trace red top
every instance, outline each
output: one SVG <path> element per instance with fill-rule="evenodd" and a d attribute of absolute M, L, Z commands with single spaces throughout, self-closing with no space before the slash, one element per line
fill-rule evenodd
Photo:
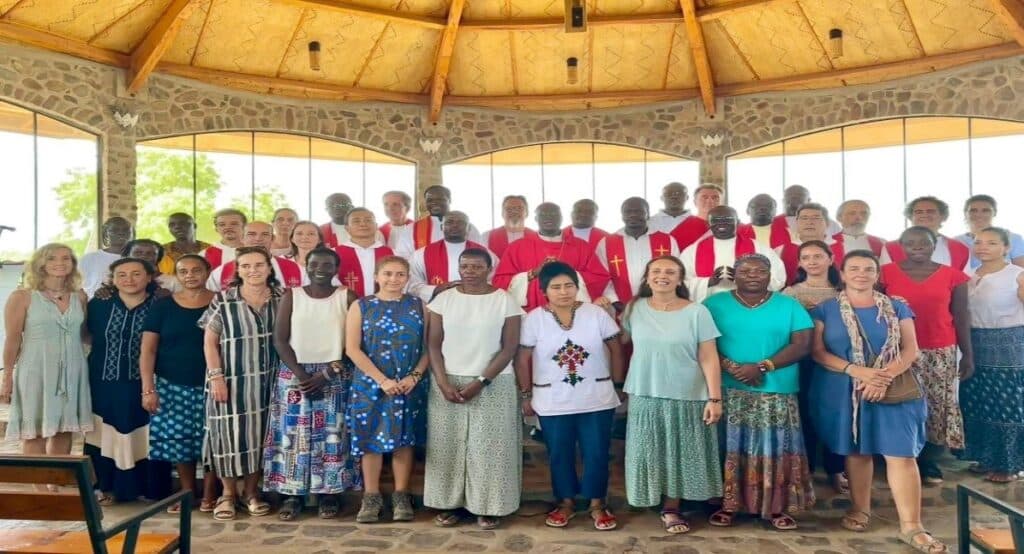
<path fill-rule="evenodd" d="M 915 314 L 914 321 L 919 348 L 924 349 L 942 348 L 957 345 L 957 339 L 951 308 L 953 291 L 956 287 L 967 283 L 969 279 L 962 271 L 940 264 L 937 270 L 923 281 L 914 281 L 894 262 L 881 267 L 881 281 L 888 295 L 905 300 Z"/>

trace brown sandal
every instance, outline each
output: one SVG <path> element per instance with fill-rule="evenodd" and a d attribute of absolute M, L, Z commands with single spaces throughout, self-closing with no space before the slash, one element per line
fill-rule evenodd
<path fill-rule="evenodd" d="M 732 512 L 728 512 L 720 508 L 709 517 L 709 524 L 718 527 L 729 527 L 733 525 L 736 513 Z"/>
<path fill-rule="evenodd" d="M 766 521 L 776 530 L 781 531 L 785 531 L 794 530 L 798 528 L 797 522 L 790 516 L 787 514 L 783 513 L 781 514 L 774 515 Z"/>
<path fill-rule="evenodd" d="M 216 502 L 213 511 L 213 518 L 218 521 L 229 521 L 235 519 L 236 515 L 236 511 L 235 506 L 236 500 L 234 496 L 229 496 L 225 495 L 220 497 Z"/>
<path fill-rule="evenodd" d="M 868 512 L 850 510 L 841 518 L 840 523 L 843 528 L 858 533 L 867 531 L 870 523 L 871 516 Z"/>

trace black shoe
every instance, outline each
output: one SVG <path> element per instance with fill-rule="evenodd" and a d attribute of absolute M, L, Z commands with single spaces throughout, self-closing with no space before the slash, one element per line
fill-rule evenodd
<path fill-rule="evenodd" d="M 944 483 L 942 471 L 936 463 L 931 461 L 918 461 L 919 470 L 923 484 L 935 485 Z"/>
<path fill-rule="evenodd" d="M 530 438 L 535 441 L 543 443 L 544 441 L 544 437 L 542 429 L 536 427 L 532 427 L 529 433 Z"/>

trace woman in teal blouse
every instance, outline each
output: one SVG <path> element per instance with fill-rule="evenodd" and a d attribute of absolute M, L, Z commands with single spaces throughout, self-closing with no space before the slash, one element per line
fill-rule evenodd
<path fill-rule="evenodd" d="M 710 523 L 715 526 L 730 526 L 738 512 L 758 515 L 778 530 L 796 529 L 796 522 L 789 514 L 812 506 L 814 499 L 802 434 L 798 405 L 799 373 L 797 362 L 808 354 L 813 324 L 807 312 L 795 299 L 768 291 L 771 262 L 761 254 L 739 257 L 734 267 L 736 290 L 713 295 L 704 302 L 722 333 L 717 342 L 723 370 L 726 456 L 723 476 L 725 492 L 721 509 L 711 515 Z"/>

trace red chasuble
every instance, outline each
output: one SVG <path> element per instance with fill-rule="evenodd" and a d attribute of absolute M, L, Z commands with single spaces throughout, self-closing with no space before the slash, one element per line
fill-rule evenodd
<path fill-rule="evenodd" d="M 274 258 L 278 263 L 280 271 L 276 276 L 282 287 L 291 288 L 302 286 L 302 282 L 301 271 L 297 263 L 289 259 L 275 256 Z M 226 290 L 231 284 L 236 272 L 235 261 L 231 260 L 225 264 L 220 277 L 220 285 L 222 290 Z"/>
<path fill-rule="evenodd" d="M 595 249 L 600 240 L 610 235 L 605 231 L 596 227 L 592 227 L 587 242 L 592 249 Z M 572 238 L 577 238 L 573 232 L 572 227 L 570 226 L 563 229 L 562 235 L 563 239 Z"/>
<path fill-rule="evenodd" d="M 360 298 L 374 292 L 374 283 L 363 283 L 363 269 L 355 249 L 347 245 L 340 245 L 333 249 L 338 255 L 340 259 L 338 274 L 339 281 L 354 292 Z M 384 257 L 393 255 L 392 249 L 386 246 L 381 246 L 374 249 L 374 255 L 375 263 Z"/>
<path fill-rule="evenodd" d="M 693 215 L 686 217 L 686 218 L 670 232 L 671 236 L 675 239 L 681 251 L 698 240 L 709 230 L 709 226 L 705 220 Z"/>
<path fill-rule="evenodd" d="M 951 267 L 962 271 L 967 265 L 970 255 L 970 249 L 960 241 L 939 235 L 946 239 L 950 253 Z M 891 241 L 886 243 L 884 248 L 888 253 L 892 263 L 898 263 L 908 258 L 898 241 Z"/>
<path fill-rule="evenodd" d="M 449 263 L 446 245 L 446 241 L 440 240 L 426 246 L 424 250 L 424 260 L 427 284 L 433 286 L 444 284 L 449 282 Z M 486 249 L 483 245 L 467 240 L 465 248 L 467 249 L 471 248 Z"/>
<path fill-rule="evenodd" d="M 586 286 L 590 295 L 597 296 L 603 292 L 609 280 L 609 275 L 587 242 L 574 237 L 555 242 L 544 240 L 538 236 L 525 238 L 510 244 L 504 255 L 500 260 L 493 278 L 493 285 L 507 290 L 516 274 L 528 272 L 538 267 L 542 262 L 559 260 L 566 263 L 575 269 Z M 538 279 L 533 279 L 529 284 L 525 309 L 529 311 L 539 306 L 544 306 L 548 302 L 540 290 Z"/>
<path fill-rule="evenodd" d="M 390 234 L 392 227 L 392 225 L 390 221 L 379 227 L 379 230 L 383 236 L 386 244 L 390 239 Z M 403 225 L 407 225 L 413 222 L 411 219 L 406 219 Z"/>
<path fill-rule="evenodd" d="M 714 252 L 714 236 L 708 236 L 697 243 L 695 258 L 695 271 L 697 277 L 711 277 L 717 267 Z M 737 236 L 734 241 L 735 245 L 735 258 L 738 259 L 742 256 L 755 253 L 756 249 L 755 241 L 750 238 Z"/>
<path fill-rule="evenodd" d="M 875 256 L 881 256 L 883 250 L 884 250 L 887 243 L 886 241 L 878 237 L 867 235 L 867 239 L 870 248 Z M 845 255 L 845 246 L 841 246 L 834 260 L 837 268 L 841 267 L 844 255 Z M 842 231 L 832 236 L 833 240 L 838 244 L 842 244 L 844 241 L 844 237 Z M 832 250 L 836 252 L 835 245 Z"/>
<path fill-rule="evenodd" d="M 204 256 L 208 263 L 210 264 L 211 270 L 216 268 L 223 264 L 223 250 L 216 246 L 211 245 L 204 250 Z"/>
<path fill-rule="evenodd" d="M 414 221 L 413 234 L 414 248 L 417 250 L 431 244 L 433 226 L 434 222 L 434 217 L 429 215 Z"/>
<path fill-rule="evenodd" d="M 779 246 L 783 246 L 788 243 L 792 242 L 786 223 L 784 216 L 782 220 L 782 225 L 778 224 L 774 218 L 770 226 L 769 246 L 774 249 Z M 747 237 L 756 240 L 756 234 L 752 224 L 743 224 L 738 226 L 737 232 L 737 236 Z"/>
<path fill-rule="evenodd" d="M 487 245 L 488 249 L 500 258 L 509 246 L 508 232 L 506 228 L 502 226 L 489 231 Z M 522 238 L 532 237 L 537 235 L 536 231 L 526 228 Z"/>
<path fill-rule="evenodd" d="M 799 265 L 799 251 L 800 245 L 791 242 L 777 250 L 778 254 L 784 265 L 786 273 L 786 285 L 789 286 L 795 282 Z M 833 256 L 833 265 L 838 269 L 844 254 L 843 243 L 840 241 L 835 241 L 830 246 Z"/>
<path fill-rule="evenodd" d="M 621 303 L 629 302 L 633 297 L 633 293 L 625 251 L 624 237 L 615 233 L 605 238 L 605 250 L 608 261 L 608 269 L 611 281 Z M 664 232 L 649 233 L 649 238 L 651 253 L 651 259 L 671 254 L 672 250 L 672 237 Z M 631 278 L 641 279 L 642 275 L 636 275 Z M 596 298 L 597 293 L 592 293 Z"/>
<path fill-rule="evenodd" d="M 338 246 L 339 240 L 335 233 L 331 221 L 320 226 L 324 241 L 324 246 L 330 248 L 334 248 Z"/>

